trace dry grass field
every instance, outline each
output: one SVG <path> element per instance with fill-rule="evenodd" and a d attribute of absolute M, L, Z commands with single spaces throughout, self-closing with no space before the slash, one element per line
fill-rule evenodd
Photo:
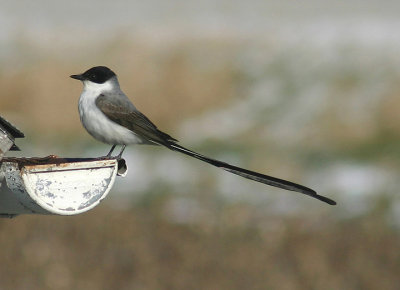
<path fill-rule="evenodd" d="M 330 220 L 323 216 L 296 216 L 288 217 L 270 216 L 257 220 L 249 206 L 239 206 L 223 208 L 214 217 L 215 224 L 201 223 L 194 225 L 176 224 L 166 221 L 160 212 L 162 201 L 148 208 L 135 208 L 129 211 L 111 209 L 104 206 L 84 215 L 75 217 L 53 217 L 25 216 L 10 220 L 0 220 L 0 257 L 2 264 L 0 271 L 0 289 L 249 289 L 396 289 L 399 284 L 400 258 L 398 251 L 400 237 L 396 229 L 390 227 L 379 212 L 346 221 Z M 255 219 L 247 225 L 243 224 L 243 219 Z"/>

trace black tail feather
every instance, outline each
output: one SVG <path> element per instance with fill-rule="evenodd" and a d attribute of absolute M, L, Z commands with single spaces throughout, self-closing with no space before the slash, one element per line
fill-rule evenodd
<path fill-rule="evenodd" d="M 175 143 L 170 143 L 165 146 L 174 151 L 177 151 L 187 155 L 198 159 L 232 173 L 243 177 L 249 179 L 272 186 L 280 188 L 291 191 L 299 192 L 309 196 L 317 199 L 331 205 L 336 205 L 336 202 L 326 197 L 319 195 L 313 190 L 304 186 L 284 180 L 252 171 L 235 166 L 231 165 L 227 163 L 210 158 L 185 148 Z"/>

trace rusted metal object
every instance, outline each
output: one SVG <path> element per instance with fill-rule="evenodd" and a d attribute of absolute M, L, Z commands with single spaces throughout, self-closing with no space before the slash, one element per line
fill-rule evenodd
<path fill-rule="evenodd" d="M 114 159 L 79 159 L 57 158 L 50 156 L 45 158 L 3 158 L 0 170 L 1 174 L 0 207 L 0 213 L 7 216 L 27 213 L 40 214 L 74 215 L 87 211 L 99 204 L 100 201 L 105 198 L 113 185 L 118 172 L 118 160 Z"/>
<path fill-rule="evenodd" d="M 3 157 L 4 153 L 13 148 L 18 149 L 14 143 L 14 139 L 25 135 L 8 122 L 0 117 L 0 217 L 11 217 L 21 214 L 42 214 L 75 215 L 90 210 L 100 203 L 107 195 L 114 183 L 116 176 L 125 176 L 127 172 L 126 162 L 122 159 L 98 158 L 62 158 L 52 155 L 41 158 L 27 158 Z"/>

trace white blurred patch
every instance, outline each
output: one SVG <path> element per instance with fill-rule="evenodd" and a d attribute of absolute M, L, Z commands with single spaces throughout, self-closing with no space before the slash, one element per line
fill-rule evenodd
<path fill-rule="evenodd" d="M 351 195 L 359 197 L 367 197 L 371 195 L 377 194 L 395 182 L 396 178 L 393 174 L 386 169 L 373 165 L 352 164 L 347 162 L 337 163 L 312 174 L 311 182 L 318 185 L 321 191 L 330 192 L 339 192 L 341 196 L 346 196 Z"/>

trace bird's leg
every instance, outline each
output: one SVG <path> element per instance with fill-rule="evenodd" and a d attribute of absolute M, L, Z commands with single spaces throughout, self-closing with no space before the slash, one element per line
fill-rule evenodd
<path fill-rule="evenodd" d="M 117 159 L 121 159 L 124 149 L 125 151 L 126 146 L 125 143 L 122 147 L 122 148 L 118 156 L 117 155 Z"/>
<path fill-rule="evenodd" d="M 107 153 L 106 157 L 110 158 L 112 153 L 116 146 L 117 145 L 113 145 L 110 150 L 108 154 Z"/>

